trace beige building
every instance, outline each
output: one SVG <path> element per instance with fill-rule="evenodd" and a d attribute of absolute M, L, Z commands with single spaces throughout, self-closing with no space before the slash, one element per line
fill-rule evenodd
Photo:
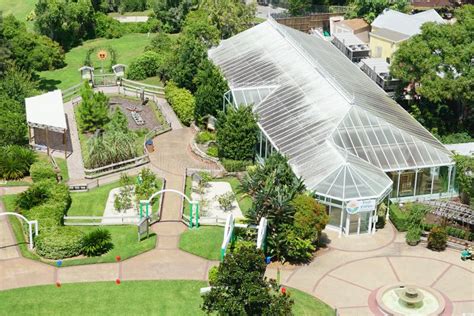
<path fill-rule="evenodd" d="M 366 23 L 362 18 L 356 18 L 358 19 L 342 20 L 334 23 L 333 31 L 331 29 L 331 35 L 334 36 L 337 34 L 349 33 L 354 35 L 358 37 L 363 43 L 368 43 L 369 39 L 370 25 Z"/>
<path fill-rule="evenodd" d="M 398 48 L 400 43 L 415 35 L 421 33 L 421 27 L 425 22 L 445 23 L 439 14 L 434 10 L 424 11 L 416 14 L 410 15 L 393 10 L 387 9 L 375 19 L 372 24 L 372 29 L 369 35 L 369 45 L 371 52 L 371 57 L 376 58 L 383 58 L 389 63 L 393 54 Z"/>

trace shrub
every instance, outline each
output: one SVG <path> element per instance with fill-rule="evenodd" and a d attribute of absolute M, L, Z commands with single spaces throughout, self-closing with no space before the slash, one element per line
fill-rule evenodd
<path fill-rule="evenodd" d="M 206 151 L 207 155 L 208 155 L 212 157 L 218 157 L 218 150 L 217 146 L 213 145 L 211 145 L 210 147 L 209 145 L 207 152 Z"/>
<path fill-rule="evenodd" d="M 209 283 L 212 287 L 214 285 L 217 280 L 218 274 L 218 266 L 214 266 L 209 269 L 208 276 Z"/>
<path fill-rule="evenodd" d="M 25 191 L 19 194 L 15 202 L 16 206 L 24 210 L 28 210 L 42 203 L 44 203 L 49 196 L 49 191 L 45 186 L 32 185 Z"/>
<path fill-rule="evenodd" d="M 43 161 L 38 161 L 31 165 L 30 170 L 30 174 L 33 181 L 36 182 L 43 180 L 51 179 L 54 180 L 56 179 L 56 172 L 55 172 L 51 163 Z"/>
<path fill-rule="evenodd" d="M 37 206 L 29 210 L 26 215 L 29 219 L 33 219 L 38 221 L 40 231 L 42 232 L 53 229 L 57 227 L 62 225 L 65 212 L 64 208 L 62 204 L 58 202 L 49 202 Z"/>
<path fill-rule="evenodd" d="M 82 252 L 85 255 L 89 257 L 95 256 L 99 256 L 106 253 L 113 248 L 112 238 L 110 232 L 105 229 L 99 228 L 90 232 L 84 236 L 82 243 L 83 243 Z"/>
<path fill-rule="evenodd" d="M 230 172 L 234 172 L 245 171 L 247 167 L 252 166 L 254 162 L 250 161 L 235 160 L 227 159 L 223 159 L 221 162 L 226 171 Z"/>
<path fill-rule="evenodd" d="M 240 105 L 236 110 L 231 105 L 227 107 L 226 112 L 220 112 L 218 116 L 217 125 L 217 131 L 216 136 L 219 149 L 219 157 L 236 160 L 253 160 L 255 155 L 255 146 L 257 142 L 259 129 L 254 115 L 250 106 L 246 106 Z"/>
<path fill-rule="evenodd" d="M 0 178 L 8 180 L 15 180 L 20 179 L 29 174 L 29 170 L 31 165 L 36 161 L 36 153 L 28 148 L 15 145 L 10 145 L 8 146 L 0 147 Z"/>
<path fill-rule="evenodd" d="M 228 192 L 218 196 L 217 199 L 220 207 L 225 211 L 227 211 L 231 209 L 232 207 L 232 203 L 234 202 L 235 198 L 235 196 L 233 192 Z"/>
<path fill-rule="evenodd" d="M 312 197 L 307 195 L 299 194 L 293 199 L 292 204 L 295 209 L 294 220 L 293 227 L 298 236 L 304 239 L 308 239 L 314 242 L 317 241 L 321 232 L 325 227 L 329 220 L 325 206 L 319 203 Z"/>
<path fill-rule="evenodd" d="M 195 140 L 196 140 L 196 143 L 201 144 L 206 143 L 210 141 L 215 141 L 216 139 L 216 134 L 212 132 L 208 131 L 202 131 L 198 133 Z"/>
<path fill-rule="evenodd" d="M 78 229 L 71 227 L 61 227 L 53 230 L 43 232 L 37 236 L 35 241 L 36 245 L 36 252 L 42 257 L 50 259 L 60 259 L 72 257 L 79 255 L 82 249 L 83 233 Z"/>
<path fill-rule="evenodd" d="M 173 81 L 168 81 L 165 88 L 165 95 L 167 100 L 175 112 L 182 123 L 189 126 L 193 120 L 194 115 L 195 101 L 194 97 L 189 90 L 183 88 L 179 88 Z"/>
<path fill-rule="evenodd" d="M 418 244 L 420 240 L 422 232 L 422 230 L 418 228 L 412 227 L 409 229 L 408 230 L 406 236 L 406 243 L 409 245 L 414 246 Z"/>
<path fill-rule="evenodd" d="M 109 114 L 109 100 L 107 96 L 102 92 L 94 93 L 94 92 L 86 80 L 81 90 L 81 94 L 82 100 L 78 108 L 78 120 L 80 128 L 82 132 L 94 132 L 98 129 L 103 129 L 109 121 L 108 112 Z"/>
<path fill-rule="evenodd" d="M 300 238 L 294 231 L 290 230 L 286 235 L 286 239 L 285 248 L 286 251 L 285 260 L 291 263 L 304 263 L 309 262 L 312 258 L 315 248 L 312 243 L 312 240 Z"/>
<path fill-rule="evenodd" d="M 95 27 L 96 37 L 102 37 L 110 39 L 113 38 L 119 38 L 125 33 L 125 29 L 119 21 L 103 13 L 99 12 L 95 14 Z"/>
<path fill-rule="evenodd" d="M 390 207 L 389 217 L 391 221 L 397 229 L 398 231 L 402 232 L 407 231 L 408 228 L 407 213 L 403 212 L 398 205 L 394 204 L 391 204 Z"/>
<path fill-rule="evenodd" d="M 447 245 L 447 236 L 448 236 L 445 228 L 443 227 L 438 226 L 434 226 L 431 230 L 428 237 L 428 248 L 437 251 L 441 251 L 445 249 Z"/>
<path fill-rule="evenodd" d="M 127 72 L 127 78 L 134 80 L 142 80 L 147 78 L 152 77 L 157 75 L 160 64 L 160 56 L 155 52 L 151 51 L 147 51 L 141 55 L 137 57 L 131 62 Z"/>

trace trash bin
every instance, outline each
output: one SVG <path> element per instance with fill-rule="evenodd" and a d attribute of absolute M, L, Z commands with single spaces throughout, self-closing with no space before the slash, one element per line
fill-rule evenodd
<path fill-rule="evenodd" d="M 154 152 L 154 145 L 152 140 L 150 139 L 148 139 L 145 143 L 146 147 L 148 152 Z"/>

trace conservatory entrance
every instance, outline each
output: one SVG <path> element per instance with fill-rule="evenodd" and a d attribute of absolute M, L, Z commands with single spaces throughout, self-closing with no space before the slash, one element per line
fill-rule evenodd
<path fill-rule="evenodd" d="M 372 217 L 374 212 L 370 211 L 371 212 L 363 212 L 355 214 L 349 214 L 345 212 L 345 222 L 344 232 L 347 234 L 362 234 L 371 232 L 371 226 L 373 222 Z"/>

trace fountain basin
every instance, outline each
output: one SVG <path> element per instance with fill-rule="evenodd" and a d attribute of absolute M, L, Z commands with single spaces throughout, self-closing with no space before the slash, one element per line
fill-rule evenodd
<path fill-rule="evenodd" d="M 376 302 L 381 311 L 387 314 L 399 316 L 404 315 L 418 316 L 419 315 L 440 315 L 444 312 L 446 305 L 444 297 L 436 290 L 431 288 L 401 283 L 390 285 L 381 288 L 377 291 Z"/>

